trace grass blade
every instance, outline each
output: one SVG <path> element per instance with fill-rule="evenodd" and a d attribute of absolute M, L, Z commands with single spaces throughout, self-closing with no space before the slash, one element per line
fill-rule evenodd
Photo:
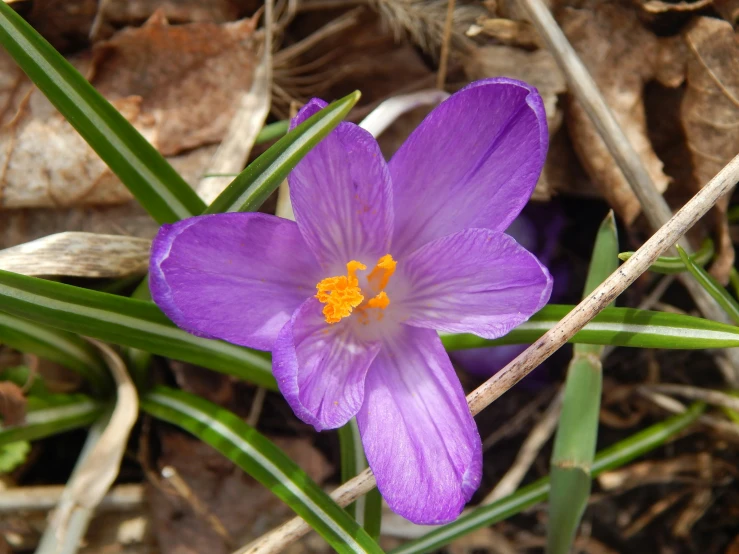
<path fill-rule="evenodd" d="M 141 399 L 141 406 L 144 411 L 157 418 L 181 427 L 220 452 L 269 489 L 302 517 L 338 552 L 383 552 L 368 534 L 286 455 L 268 439 L 231 412 L 194 395 L 165 387 L 157 387 Z"/>
<path fill-rule="evenodd" d="M 360 93 L 356 91 L 334 102 L 298 126 L 278 141 L 243 170 L 207 209 L 205 213 L 209 214 L 240 211 L 256 211 L 271 193 L 282 183 L 289 173 L 306 154 L 338 125 L 360 98 Z"/>
<path fill-rule="evenodd" d="M 591 468 L 596 450 L 602 383 L 602 369 L 601 358 L 604 346 L 579 344 L 574 346 L 574 356 L 567 373 L 562 411 L 556 433 L 551 463 L 551 488 L 549 496 L 549 516 L 547 526 L 547 553 L 552 554 L 567 554 L 570 550 L 579 524 L 586 507 L 591 488 Z M 583 295 L 587 296 L 618 267 L 618 239 L 613 212 L 610 212 L 598 230 Z"/>
<path fill-rule="evenodd" d="M 29 410 L 23 424 L 10 427 L 0 427 L 0 446 L 17 441 L 32 441 L 61 433 L 70 430 L 90 425 L 100 417 L 104 410 L 104 405 L 93 400 L 83 395 L 56 395 L 40 400 L 33 397 L 29 398 Z"/>
<path fill-rule="evenodd" d="M 685 315 L 626 308 L 606 308 L 581 331 L 574 336 L 570 343 L 606 345 L 646 348 L 683 349 L 726 348 L 739 346 L 739 327 Z M 575 306 L 563 305 L 549 305 L 502 338 L 490 340 L 467 334 L 442 334 L 441 339 L 448 351 L 508 344 L 529 344 L 534 342 L 566 315 Z"/>
<path fill-rule="evenodd" d="M 0 2 L 0 42 L 28 76 L 128 188 L 146 210 L 160 223 L 170 223 L 186 217 L 200 214 L 206 207 L 193 190 L 145 138 L 67 61 L 5 2 Z"/>
<path fill-rule="evenodd" d="M 109 294 L 26 276 L 0 271 L 0 312 L 67 331 L 189 362 L 238 377 L 275 390 L 276 384 L 271 374 L 271 362 L 267 354 L 219 341 L 196 337 L 175 327 L 153 303 Z M 683 315 L 619 308 L 607 308 L 572 339 L 579 343 L 652 348 L 696 349 L 732 347 L 739 346 L 739 327 Z M 529 344 L 554 325 L 572 309 L 566 305 L 550 305 L 505 337 L 491 341 L 471 335 L 443 335 L 442 340 L 449 351 L 501 344 Z"/>
<path fill-rule="evenodd" d="M 348 481 L 363 471 L 368 467 L 356 420 L 352 419 L 349 423 L 338 429 L 340 442 L 341 476 L 342 483 Z M 359 498 L 345 509 L 368 533 L 375 541 L 379 537 L 381 526 L 381 497 L 376 488 Z"/>
<path fill-rule="evenodd" d="M 113 390 L 109 372 L 94 348 L 87 342 L 76 335 L 25 320 L 12 315 L 0 312 L 0 344 L 4 344 L 21 352 L 33 354 L 45 359 L 52 361 L 77 372 L 90 384 L 95 393 L 100 394 Z"/>
<path fill-rule="evenodd" d="M 649 269 L 649 271 L 664 274 L 675 274 L 685 272 L 686 268 L 680 257 L 670 256 L 661 256 Z M 712 258 L 714 254 L 714 245 L 712 240 L 706 239 L 699 250 L 690 255 L 691 260 L 696 264 L 702 267 L 706 265 Z M 623 261 L 627 261 L 634 253 L 633 251 L 618 253 L 618 258 Z"/>
<path fill-rule="evenodd" d="M 739 324 L 739 304 L 730 295 L 722 285 L 700 266 L 693 262 L 684 250 L 678 244 L 677 249 L 683 264 L 699 283 L 718 303 L 735 323 Z"/>
<path fill-rule="evenodd" d="M 479 508 L 451 523 L 438 528 L 423 536 L 391 551 L 391 554 L 419 554 L 435 551 L 454 540 L 475 530 L 504 520 L 543 501 L 548 497 L 550 489 L 550 477 L 545 477 L 496 502 Z M 705 404 L 695 403 L 686 412 L 649 427 L 622 441 L 600 452 L 595 458 L 591 472 L 592 476 L 596 476 L 606 471 L 622 466 L 636 458 L 662 445 L 693 423 L 705 410 Z"/>
<path fill-rule="evenodd" d="M 221 341 L 197 337 L 177 328 L 152 302 L 128 298 L 7 272 L 0 271 L 0 310 L 22 318 L 115 344 L 131 347 L 227 373 L 276 391 L 276 384 L 271 372 L 271 361 L 265 354 Z"/>

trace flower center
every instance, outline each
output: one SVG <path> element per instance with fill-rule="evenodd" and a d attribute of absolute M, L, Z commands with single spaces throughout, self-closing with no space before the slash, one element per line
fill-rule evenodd
<path fill-rule="evenodd" d="M 371 308 L 384 310 L 389 304 L 390 300 L 384 290 L 395 270 L 397 263 L 389 253 L 381 257 L 366 278 L 366 289 L 375 295 L 365 301 L 365 295 L 360 287 L 357 271 L 362 271 L 367 269 L 365 265 L 353 259 L 347 263 L 347 274 L 327 278 L 320 281 L 316 286 L 317 292 L 315 296 L 324 306 L 322 311 L 327 323 L 333 324 L 350 315 L 355 308 L 360 314 L 361 322 L 365 324 L 368 320 L 366 309 Z"/>

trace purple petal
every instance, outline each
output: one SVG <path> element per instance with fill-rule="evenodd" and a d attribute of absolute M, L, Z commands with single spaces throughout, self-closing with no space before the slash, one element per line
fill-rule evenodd
<path fill-rule="evenodd" d="M 325 322 L 321 309 L 322 305 L 315 299 L 308 299 L 295 313 L 281 331 L 273 348 L 273 372 L 281 391 L 297 416 L 318 430 L 338 428 L 349 421 L 359 410 L 364 399 L 365 377 L 369 367 L 380 349 L 380 343 L 361 341 L 355 337 L 347 320 L 331 325 Z"/>
<path fill-rule="evenodd" d="M 393 223 L 392 194 L 389 172 L 376 140 L 366 131 L 351 123 L 341 123 L 308 154 L 289 175 L 290 195 L 296 220 L 307 243 L 327 271 L 343 271 L 346 263 L 354 259 L 371 266 L 380 257 L 388 253 Z M 325 106 L 325 102 L 313 100 L 300 111 L 292 125 L 299 124 Z"/>
<path fill-rule="evenodd" d="M 392 254 L 397 257 L 414 250 L 431 240 L 473 227 L 504 231 L 528 201 L 541 171 L 548 147 L 548 133 L 543 103 L 536 89 L 522 82 L 504 78 L 476 81 L 453 95 L 434 110 L 410 136 L 389 163 L 391 177 L 394 185 L 395 231 Z"/>
<path fill-rule="evenodd" d="M 304 241 L 296 223 L 269 215 L 256 213 L 229 213 L 194 217 L 161 228 L 153 243 L 150 265 L 150 286 L 153 299 L 169 318 L 180 327 L 197 336 L 222 339 L 234 343 L 263 350 L 270 350 L 280 330 L 305 299 L 315 294 L 315 284 L 322 278 L 318 265 Z"/>
<path fill-rule="evenodd" d="M 434 241 L 420 248 L 398 265 L 402 269 L 404 285 L 408 287 L 407 295 L 402 300 L 402 311 L 407 315 L 406 324 L 455 333 L 472 333 L 487 338 L 500 337 L 527 319 L 545 305 L 551 293 L 552 281 L 548 271 L 535 257 L 507 235 L 484 229 L 469 229 Z M 388 287 L 388 294 L 391 298 L 402 296 L 391 291 Z"/>
<path fill-rule="evenodd" d="M 379 490 L 393 511 L 418 524 L 437 524 L 449 522 L 457 517 L 480 483 L 482 468 L 481 441 L 474 421 L 469 411 L 462 388 L 437 334 L 430 330 L 416 329 L 401 325 L 399 331 L 386 341 L 367 375 L 364 404 L 358 414 L 357 419 L 367 458 L 377 480 Z"/>

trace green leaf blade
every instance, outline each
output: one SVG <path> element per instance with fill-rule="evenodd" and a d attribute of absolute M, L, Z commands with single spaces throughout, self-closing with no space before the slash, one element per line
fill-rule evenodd
<path fill-rule="evenodd" d="M 687 270 L 680 257 L 674 256 L 661 256 L 649 269 L 649 271 L 668 275 L 681 273 Z M 689 256 L 693 262 L 702 267 L 710 261 L 714 254 L 714 245 L 712 240 L 706 239 L 700 249 Z M 634 255 L 633 251 L 618 253 L 618 258 L 623 261 L 626 261 Z"/>
<path fill-rule="evenodd" d="M 574 348 L 574 355 L 567 372 L 562 410 L 556 433 L 551 461 L 551 491 L 548 509 L 549 515 L 547 526 L 547 553 L 552 554 L 568 554 L 589 498 L 591 483 L 590 471 L 596 450 L 602 385 L 602 362 L 603 345 L 576 344 Z M 587 297 L 617 269 L 618 239 L 614 215 L 612 210 L 601 224 L 597 233 L 584 290 L 583 297 Z"/>
<path fill-rule="evenodd" d="M 695 263 L 679 245 L 676 246 L 681 260 L 685 267 L 705 290 L 709 293 L 724 310 L 735 323 L 739 324 L 739 304 L 734 300 L 720 283 L 702 268 Z"/>
<path fill-rule="evenodd" d="M 87 342 L 74 334 L 41 325 L 9 314 L 0 312 L 0 344 L 4 344 L 21 352 L 33 354 L 54 362 L 77 372 L 89 382 L 95 392 L 102 394 L 112 390 L 112 384 L 109 371 L 95 349 Z"/>
<path fill-rule="evenodd" d="M 271 362 L 268 355 L 228 343 L 194 336 L 178 328 L 151 302 L 128 298 L 7 272 L 0 270 L 0 311 L 70 332 L 188 362 L 238 377 L 276 391 L 276 383 L 271 372 Z"/>
<path fill-rule="evenodd" d="M 686 315 L 625 308 L 606 308 L 568 342 L 578 344 L 589 344 L 647 348 L 682 349 L 727 348 L 739 346 L 739 327 Z M 528 344 L 533 343 L 575 307 L 570 305 L 548 305 L 505 336 L 494 340 L 483 339 L 470 334 L 442 334 L 441 338 L 447 350 L 456 350 L 510 344 Z"/>
<path fill-rule="evenodd" d="M 338 125 L 360 98 L 360 93 L 356 91 L 332 103 L 302 123 L 278 141 L 240 173 L 207 209 L 205 213 L 210 214 L 240 211 L 256 211 L 271 193 L 282 183 L 289 173 L 306 154 Z"/>
<path fill-rule="evenodd" d="M 0 446 L 20 441 L 33 441 L 74 429 L 89 426 L 101 416 L 105 409 L 104 405 L 80 394 L 74 395 L 57 395 L 50 397 L 53 401 L 43 400 L 41 405 L 34 405 L 34 398 L 29 398 L 29 410 L 23 424 L 9 427 L 0 427 Z"/>

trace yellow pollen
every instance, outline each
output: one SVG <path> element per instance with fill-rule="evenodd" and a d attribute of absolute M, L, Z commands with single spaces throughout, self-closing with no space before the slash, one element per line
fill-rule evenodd
<path fill-rule="evenodd" d="M 316 286 L 317 292 L 315 296 L 321 303 L 325 304 L 322 311 L 327 323 L 333 324 L 350 315 L 356 307 L 360 315 L 360 321 L 365 324 L 369 321 L 365 310 L 369 308 L 385 309 L 390 304 L 390 300 L 384 289 L 395 271 L 397 262 L 388 254 L 379 259 L 377 264 L 366 278 L 376 295 L 365 302 L 365 297 L 360 287 L 356 272 L 362 270 L 366 270 L 366 266 L 360 262 L 353 260 L 347 263 L 347 274 L 323 279 Z"/>

